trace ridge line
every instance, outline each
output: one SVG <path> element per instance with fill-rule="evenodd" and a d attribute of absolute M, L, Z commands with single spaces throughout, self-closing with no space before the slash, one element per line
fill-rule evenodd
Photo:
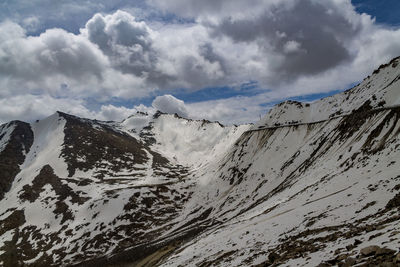
<path fill-rule="evenodd" d="M 320 123 L 333 120 L 339 118 L 341 118 L 349 116 L 358 112 L 351 112 L 351 113 L 340 115 L 334 116 L 327 119 L 317 121 L 307 122 L 288 124 L 287 124 L 275 126 L 261 127 L 256 129 L 252 129 L 245 131 L 244 132 L 244 133 L 248 133 L 253 132 L 264 130 L 281 128 L 295 126 L 308 125 Z M 372 112 L 388 110 L 397 109 L 395 108 L 400 108 L 400 104 L 396 105 L 395 105 L 388 107 L 378 108 L 372 109 L 367 112 Z"/>

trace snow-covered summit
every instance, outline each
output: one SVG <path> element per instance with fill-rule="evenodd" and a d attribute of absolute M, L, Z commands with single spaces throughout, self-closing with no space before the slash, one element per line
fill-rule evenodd
<path fill-rule="evenodd" d="M 154 144 L 154 148 L 162 153 L 172 160 L 187 165 L 203 165 L 211 160 L 214 160 L 226 152 L 226 148 L 231 146 L 243 132 L 249 129 L 249 125 L 235 126 L 224 126 L 217 122 L 212 122 L 204 120 L 193 120 L 181 118 L 175 114 L 161 114 L 151 122 L 151 128 L 154 138 L 158 141 Z"/>

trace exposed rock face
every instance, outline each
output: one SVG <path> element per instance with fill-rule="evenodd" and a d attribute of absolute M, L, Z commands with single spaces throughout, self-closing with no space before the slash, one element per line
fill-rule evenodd
<path fill-rule="evenodd" d="M 56 216 L 56 220 L 60 214 L 62 218 L 59 224 L 63 224 L 68 220 L 74 220 L 73 214 L 69 211 L 68 206 L 65 202 L 66 199 L 69 198 L 71 203 L 81 205 L 85 203 L 90 198 L 86 197 L 81 197 L 79 191 L 76 192 L 70 187 L 66 184 L 63 184 L 61 179 L 53 173 L 54 171 L 51 166 L 45 165 L 40 171 L 40 172 L 33 180 L 31 185 L 27 184 L 22 187 L 19 198 L 24 201 L 28 201 L 32 203 L 38 200 L 41 193 L 45 191 L 45 185 L 50 185 L 55 194 L 57 200 L 55 203 L 55 208 L 53 212 Z"/>
<path fill-rule="evenodd" d="M 190 120 L 167 114 L 135 114 L 120 123 L 84 119 L 59 112 L 43 120 L 30 124 L 13 122 L 0 127 L 0 256 L 1 265 L 8 266 L 277 266 L 353 266 L 399 266 L 400 218 L 399 200 L 400 185 L 400 59 L 395 59 L 351 90 L 311 103 L 288 101 L 276 106 L 256 125 L 224 127 L 218 123 Z"/>
<path fill-rule="evenodd" d="M 14 181 L 15 176 L 19 173 L 20 169 L 19 165 L 20 165 L 24 162 L 26 153 L 28 153 L 31 147 L 33 140 L 33 133 L 29 124 L 19 121 L 14 121 L 7 124 L 0 126 L 0 144 L 4 142 L 0 151 L 0 201 L 4 196 L 4 194 L 10 190 L 11 185 Z"/>
<path fill-rule="evenodd" d="M 105 124 L 98 124 L 95 128 L 90 120 L 84 120 L 67 114 L 59 112 L 61 118 L 65 118 L 66 122 L 64 133 L 64 144 L 61 155 L 64 157 L 68 165 L 68 176 L 71 177 L 75 174 L 76 170 L 86 171 L 94 169 L 104 169 L 95 174 L 96 177 L 103 178 L 105 175 L 125 169 L 136 164 L 144 164 L 148 159 L 142 143 L 126 133 L 118 131 Z M 104 165 L 104 161 L 109 162 L 108 166 Z M 110 172 L 106 171 L 110 168 Z"/>

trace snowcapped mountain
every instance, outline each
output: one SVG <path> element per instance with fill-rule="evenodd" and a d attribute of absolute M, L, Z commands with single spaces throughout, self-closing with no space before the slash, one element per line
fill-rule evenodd
<path fill-rule="evenodd" d="M 286 266 L 376 265 L 397 266 L 400 262 L 400 57 L 382 66 L 357 86 L 345 92 L 311 103 L 288 101 L 277 105 L 257 124 L 225 127 L 215 122 L 190 120 L 158 112 L 153 115 L 138 113 L 121 122 L 108 122 L 83 119 L 60 112 L 32 124 L 16 121 L 0 126 L 0 261 L 3 266 Z"/>

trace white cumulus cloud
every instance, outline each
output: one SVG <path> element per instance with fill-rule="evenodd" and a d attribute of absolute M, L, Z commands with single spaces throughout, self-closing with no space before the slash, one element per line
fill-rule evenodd
<path fill-rule="evenodd" d="M 180 116 L 185 117 L 187 118 L 189 114 L 186 106 L 184 102 L 184 101 L 178 99 L 171 95 L 162 95 L 164 96 L 160 96 L 156 97 L 152 103 L 152 105 L 155 109 L 165 113 L 174 114 L 176 113 Z"/>

